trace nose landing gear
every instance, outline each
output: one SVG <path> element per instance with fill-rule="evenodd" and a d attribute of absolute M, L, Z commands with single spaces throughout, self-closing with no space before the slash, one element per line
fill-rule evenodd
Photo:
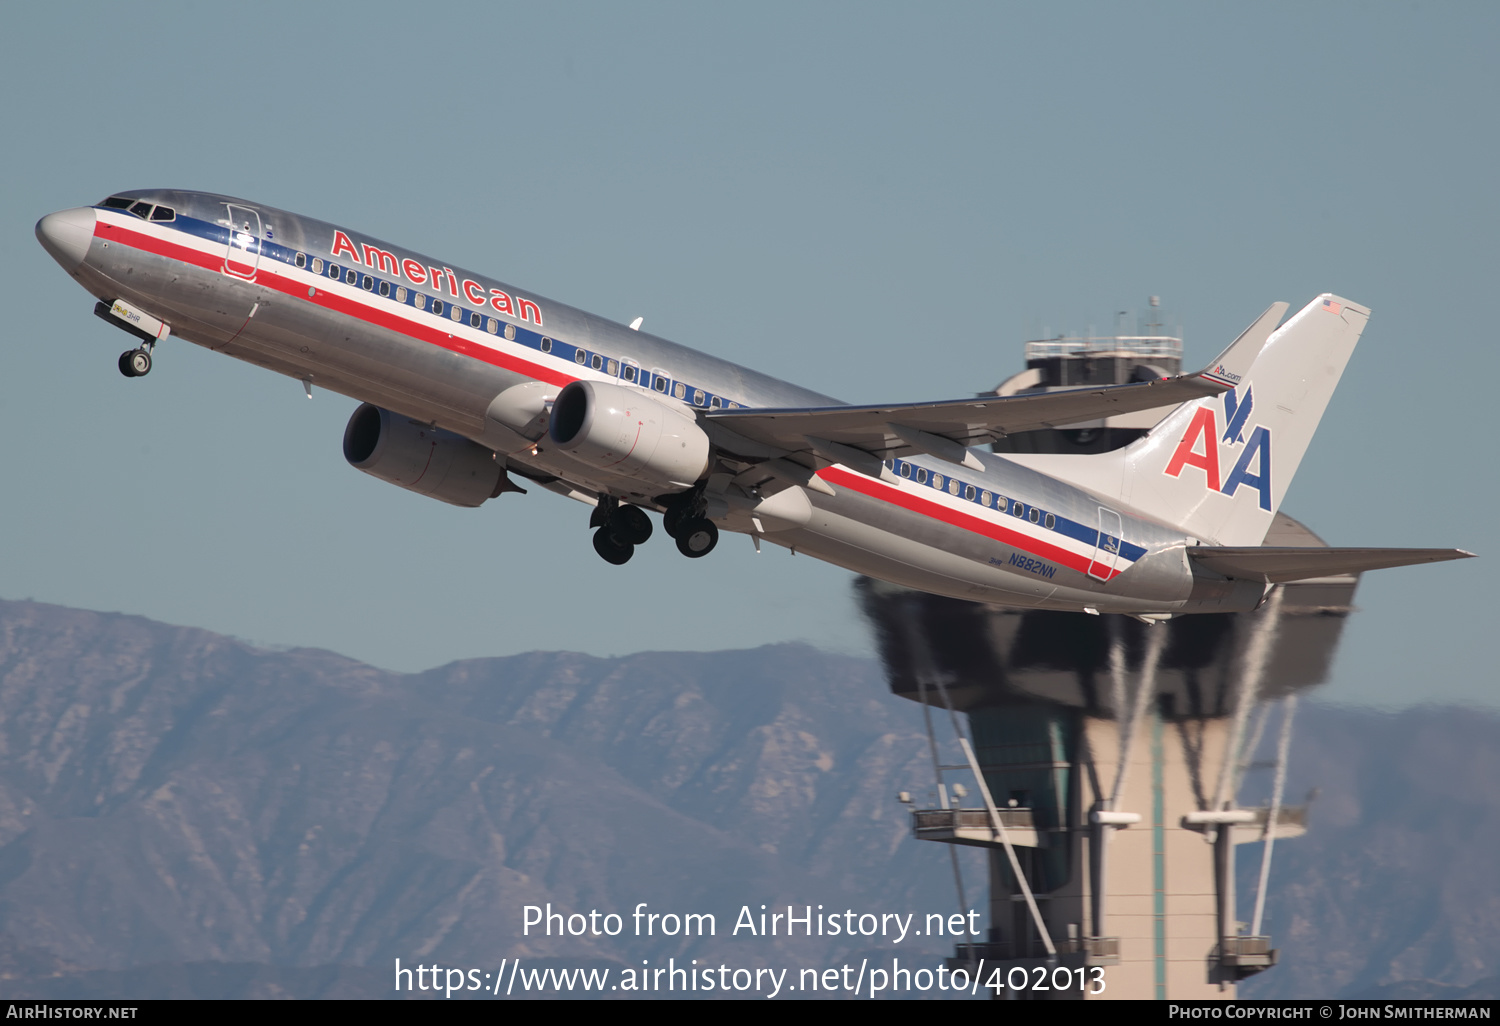
<path fill-rule="evenodd" d="M 149 349 L 145 347 L 126 351 L 119 356 L 118 367 L 122 375 L 133 378 L 144 376 L 150 372 L 152 364 L 152 358 Z"/>

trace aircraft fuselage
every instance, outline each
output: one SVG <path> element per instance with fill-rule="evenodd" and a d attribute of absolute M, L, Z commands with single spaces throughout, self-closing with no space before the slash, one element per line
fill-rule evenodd
<path fill-rule="evenodd" d="M 543 435 L 518 446 L 517 436 L 487 416 L 497 396 L 532 381 L 551 396 L 574 380 L 621 386 L 700 420 L 711 409 L 834 406 L 838 401 L 368 236 L 259 204 L 203 193 L 149 190 L 122 194 L 144 205 L 140 212 L 102 206 L 61 212 L 44 244 L 82 286 L 105 303 L 120 301 L 166 323 L 176 337 L 486 445 L 513 472 L 590 502 L 601 496 L 660 510 L 661 485 L 578 460 Z M 717 524 L 882 580 L 932 593 L 1008 606 L 1154 614 L 1254 609 L 1266 591 L 1260 583 L 1227 579 L 1195 568 L 1185 554 L 1194 538 L 983 449 L 970 449 L 982 470 L 921 454 L 887 460 L 879 478 L 838 464 L 823 464 L 812 487 L 783 488 L 780 499 L 736 492 L 715 511 Z M 170 219 L 148 219 L 157 210 L 170 210 Z"/>

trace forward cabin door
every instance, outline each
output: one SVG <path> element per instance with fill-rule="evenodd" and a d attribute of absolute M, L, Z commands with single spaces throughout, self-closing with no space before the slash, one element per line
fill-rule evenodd
<path fill-rule="evenodd" d="M 263 235 L 260 213 L 254 208 L 227 203 L 229 226 L 229 238 L 224 263 L 224 273 L 247 280 L 254 280 L 257 272 Z"/>

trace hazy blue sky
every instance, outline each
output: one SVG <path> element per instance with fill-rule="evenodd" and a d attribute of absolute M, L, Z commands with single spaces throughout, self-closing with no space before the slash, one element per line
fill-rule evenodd
<path fill-rule="evenodd" d="M 539 648 L 596 652 L 741 647 L 794 638 L 849 652 L 868 648 L 845 571 L 729 535 L 710 559 L 688 562 L 659 539 L 618 569 L 591 551 L 585 507 L 538 489 L 467 512 L 411 495 L 346 467 L 339 440 L 355 401 L 324 392 L 308 403 L 297 382 L 171 341 L 147 380 L 124 380 L 114 363 L 129 339 L 90 316 L 91 302 L 33 240 L 39 216 L 137 186 L 219 191 L 335 221 L 618 320 L 644 315 L 652 332 L 856 402 L 970 395 L 1021 368 L 1020 342 L 1043 328 L 1083 330 L 1158 293 L 1185 325 L 1189 363 L 1207 360 L 1270 302 L 1336 290 L 1375 313 L 1284 508 L 1335 544 L 1467 546 L 1486 559 L 1367 575 L 1327 697 L 1381 703 L 1461 699 L 1500 706 L 1493 656 L 1496 482 L 1495 339 L 1500 10 L 1493 4 L 681 4 L 24 4 L 9 11 L 0 47 L 4 176 L 0 268 L 10 285 L 0 415 L 4 440 L 0 595 L 139 614 L 272 643 L 323 646 L 397 670 Z"/>

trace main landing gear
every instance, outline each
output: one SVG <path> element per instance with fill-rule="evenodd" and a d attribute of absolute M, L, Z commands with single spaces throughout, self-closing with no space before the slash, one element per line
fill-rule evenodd
<path fill-rule="evenodd" d="M 703 515 L 698 501 L 689 500 L 669 507 L 663 517 L 663 525 L 668 534 L 673 537 L 680 553 L 690 558 L 699 558 L 711 552 L 718 542 L 719 532 L 717 526 Z"/>
<path fill-rule="evenodd" d="M 642 544 L 649 539 L 653 531 L 652 523 L 644 511 L 637 506 L 620 504 L 614 497 L 602 497 L 591 518 L 590 526 L 596 528 L 593 538 L 594 548 L 601 557 L 611 564 L 622 565 L 630 559 L 636 545 Z"/>
<path fill-rule="evenodd" d="M 127 351 L 121 354 L 118 361 L 118 367 L 122 375 L 132 378 L 144 376 L 150 372 L 152 364 L 152 356 L 149 348 L 144 346 L 139 348 Z"/>
<path fill-rule="evenodd" d="M 600 557 L 614 565 L 623 565 L 632 557 L 635 547 L 647 541 L 653 533 L 651 521 L 640 507 L 621 503 L 613 496 L 602 496 L 590 519 L 590 526 L 594 528 L 593 545 Z M 663 517 L 664 530 L 674 539 L 679 552 L 690 558 L 699 558 L 711 552 L 718 542 L 719 532 L 715 524 L 702 515 L 701 505 L 692 497 L 668 507 Z"/>

